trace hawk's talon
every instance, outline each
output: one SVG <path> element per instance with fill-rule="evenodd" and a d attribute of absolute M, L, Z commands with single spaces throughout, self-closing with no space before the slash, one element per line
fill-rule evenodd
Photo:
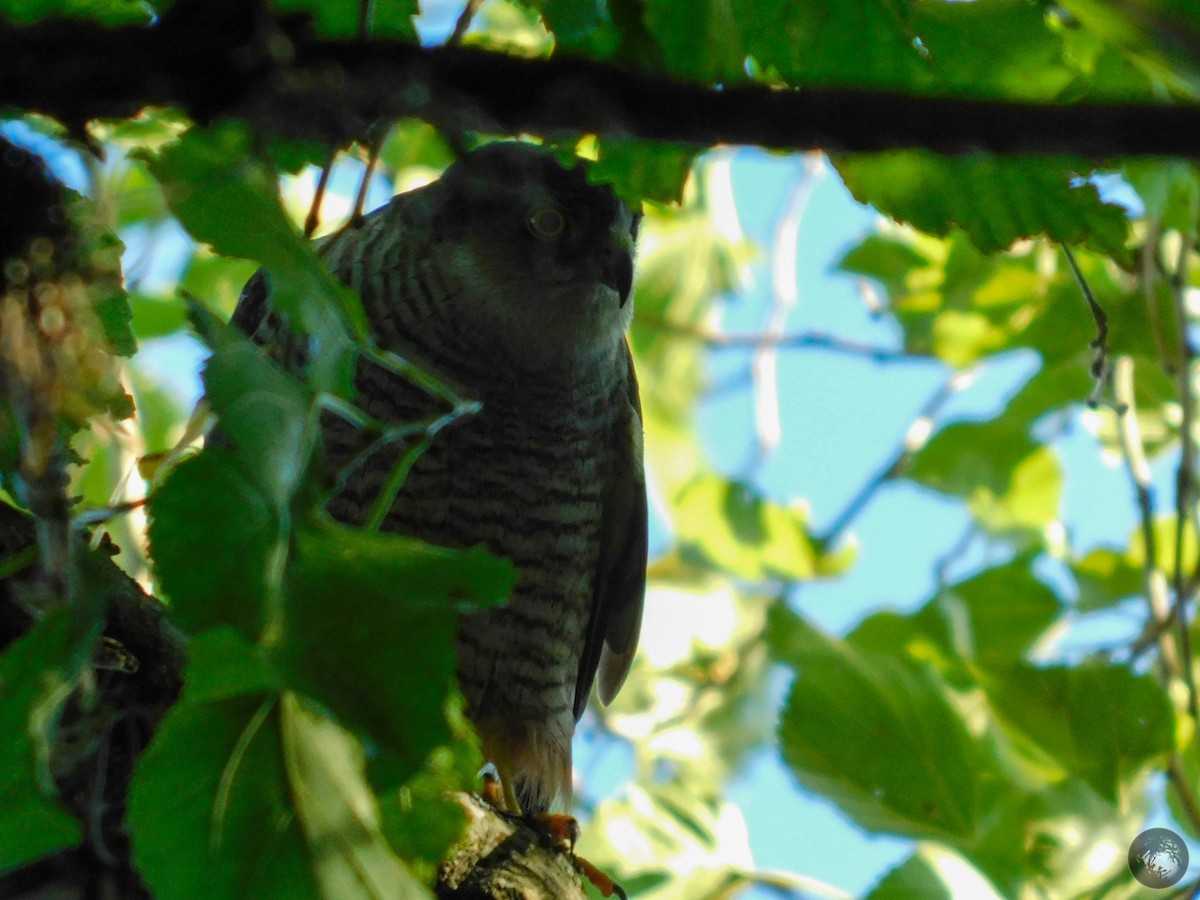
<path fill-rule="evenodd" d="M 615 895 L 620 900 L 628 900 L 628 896 L 622 887 L 618 884 L 608 875 L 586 859 L 572 853 L 572 860 L 577 871 L 584 877 L 605 897 L 611 897 Z"/>
<path fill-rule="evenodd" d="M 579 836 L 580 828 L 577 820 L 572 815 L 543 812 L 533 817 L 533 821 L 540 827 L 549 838 L 552 846 L 556 849 L 573 854 L 575 844 Z"/>
<path fill-rule="evenodd" d="M 572 815 L 544 812 L 533 814 L 526 814 L 520 811 L 512 812 L 507 808 L 506 797 L 511 793 L 504 788 L 503 780 L 490 772 L 484 772 L 481 798 L 489 804 L 498 815 L 510 821 L 520 821 L 540 832 L 547 840 L 550 847 L 568 855 L 576 871 L 585 878 L 606 898 L 615 896 L 620 900 L 628 900 L 626 891 L 609 876 L 589 861 L 573 852 L 580 833 L 580 827 L 577 819 Z"/>

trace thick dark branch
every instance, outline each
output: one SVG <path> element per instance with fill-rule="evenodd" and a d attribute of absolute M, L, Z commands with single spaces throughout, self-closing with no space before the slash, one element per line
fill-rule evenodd
<path fill-rule="evenodd" d="M 718 90 L 625 71 L 606 64 L 571 58 L 530 60 L 456 47 L 426 48 L 384 40 L 338 42 L 313 38 L 304 19 L 271 17 L 256 4 L 179 1 L 154 28 L 107 29 L 80 22 L 46 22 L 24 30 L 0 23 L 0 105 L 45 113 L 75 127 L 93 118 L 124 118 L 149 105 L 175 105 L 201 121 L 226 116 L 244 117 L 268 133 L 336 141 L 361 136 L 370 121 L 416 115 L 454 131 L 473 129 L 512 133 L 592 132 L 705 145 L 731 143 L 799 150 L 870 151 L 896 147 L 921 147 L 952 153 L 983 149 L 999 152 L 1062 152 L 1102 158 L 1133 154 L 1200 155 L 1200 105 L 1082 103 L 1064 106 L 832 89 L 774 90 L 759 85 Z"/>

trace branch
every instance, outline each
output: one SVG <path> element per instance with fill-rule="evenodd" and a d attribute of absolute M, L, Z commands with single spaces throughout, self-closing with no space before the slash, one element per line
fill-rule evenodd
<path fill-rule="evenodd" d="M 756 347 L 751 365 L 751 372 L 756 389 L 754 396 L 757 443 L 756 463 L 761 463 L 777 449 L 782 437 L 779 409 L 778 368 L 778 342 L 785 332 L 788 317 L 799 300 L 797 264 L 799 229 L 813 192 L 824 169 L 824 157 L 820 154 L 808 154 L 803 160 L 801 171 L 796 174 L 775 227 L 771 257 L 772 297 L 762 343 Z"/>
<path fill-rule="evenodd" d="M 1195 500 L 1196 486 L 1196 446 L 1194 430 L 1194 405 L 1196 401 L 1192 387 L 1196 354 L 1188 333 L 1189 320 L 1185 294 L 1188 288 L 1187 261 L 1195 240 L 1195 234 L 1189 234 L 1181 244 L 1172 290 L 1180 344 L 1180 366 L 1177 374 L 1181 409 L 1180 434 L 1181 447 L 1175 486 L 1175 555 L 1172 578 L 1174 598 L 1172 610 L 1176 623 L 1183 678 L 1188 689 L 1189 709 L 1193 720 L 1200 720 L 1200 705 L 1193 668 L 1193 656 L 1187 614 L 1187 604 L 1190 598 L 1185 591 L 1183 564 L 1186 531 Z"/>
<path fill-rule="evenodd" d="M 1066 244 L 1060 244 L 1066 259 L 1092 315 L 1097 331 L 1096 337 L 1089 345 L 1094 352 L 1090 372 L 1095 382 L 1093 389 L 1087 400 L 1088 407 L 1095 408 L 1099 403 L 1105 388 L 1111 380 L 1108 341 L 1109 330 L 1108 317 L 1105 311 L 1096 299 L 1071 250 Z"/>
<path fill-rule="evenodd" d="M 709 146 L 720 142 L 796 150 L 875 151 L 906 146 L 955 154 L 980 149 L 996 152 L 1070 153 L 1096 158 L 1141 154 L 1200 156 L 1200 106 L 1151 103 L 1080 103 L 1068 105 L 996 101 L 835 88 L 780 90 L 760 84 L 721 89 L 623 70 L 613 65 L 564 56 L 539 61 L 457 47 L 427 48 L 385 39 L 337 41 L 314 38 L 304 16 L 272 17 L 260 3 L 179 1 L 152 28 L 108 28 L 81 21 L 45 21 L 27 29 L 0 22 L 0 104 L 45 113 L 67 124 L 77 135 L 91 118 L 130 118 L 148 105 L 181 107 L 199 122 L 232 116 L 251 121 L 261 132 L 289 137 L 342 141 L 362 135 L 371 121 L 416 116 L 454 132 L 469 129 L 507 133 L 595 133 Z"/>
<path fill-rule="evenodd" d="M 640 313 L 634 325 L 653 329 L 675 337 L 687 338 L 702 343 L 715 350 L 728 349 L 757 350 L 763 347 L 787 349 L 815 349 L 866 358 L 875 363 L 925 362 L 937 362 L 936 358 L 929 355 L 860 342 L 817 331 L 777 334 L 763 332 L 741 333 L 729 333 Z"/>
<path fill-rule="evenodd" d="M 501 898 L 520 897 L 529 900 L 587 900 L 580 877 L 570 853 L 550 846 L 547 835 L 529 823 L 499 814 L 473 795 L 458 793 L 453 797 L 468 815 L 467 833 L 438 869 L 437 896 L 443 900 L 497 900 Z"/>
<path fill-rule="evenodd" d="M 1179 655 L 1169 630 L 1174 620 L 1174 614 L 1170 607 L 1166 578 L 1159 564 L 1159 553 L 1154 525 L 1155 513 L 1151 474 L 1138 421 L 1134 383 L 1134 360 L 1127 356 L 1117 358 L 1114 370 L 1114 384 L 1119 436 L 1123 459 L 1134 491 L 1144 549 L 1143 556 L 1143 584 L 1148 606 L 1149 620 L 1143 632 L 1131 645 L 1131 659 L 1135 659 L 1157 642 L 1168 676 L 1181 676 Z"/>
<path fill-rule="evenodd" d="M 958 392 L 969 386 L 981 367 L 974 365 L 955 372 L 926 400 L 907 430 L 903 439 L 890 458 L 849 502 L 828 530 L 819 536 L 818 541 L 821 546 L 833 546 L 882 488 L 903 473 L 912 459 L 928 442 L 933 433 L 935 418 L 950 399 Z"/>

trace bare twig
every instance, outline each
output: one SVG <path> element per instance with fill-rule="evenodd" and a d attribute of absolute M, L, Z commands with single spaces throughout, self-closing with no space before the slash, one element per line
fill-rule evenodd
<path fill-rule="evenodd" d="M 374 9 L 374 0 L 359 0 L 359 13 L 357 25 L 357 38 L 360 40 L 366 40 L 370 35 L 371 22 L 373 17 Z"/>
<path fill-rule="evenodd" d="M 482 0 L 468 0 L 457 20 L 453 30 L 446 42 L 446 46 L 457 46 L 462 42 L 479 8 L 482 4 Z"/>
<path fill-rule="evenodd" d="M 1118 357 L 1114 369 L 1114 387 L 1117 404 L 1118 430 L 1123 459 L 1134 490 L 1144 548 L 1143 569 L 1143 583 L 1150 615 L 1148 626 L 1131 646 L 1131 658 L 1135 658 L 1157 643 L 1168 674 L 1180 674 L 1180 663 L 1175 644 L 1168 633 L 1173 617 L 1168 598 L 1167 581 L 1160 565 L 1154 523 L 1155 513 L 1150 470 L 1138 424 L 1134 385 L 1134 361 L 1129 356 Z"/>
<path fill-rule="evenodd" d="M 772 335 L 762 332 L 735 334 L 714 331 L 686 323 L 680 323 L 647 315 L 638 317 L 637 324 L 701 342 L 714 349 L 756 349 L 766 346 L 782 349 L 815 349 L 868 358 L 873 362 L 886 363 L 921 361 L 936 361 L 933 357 L 855 341 L 822 332 L 808 332 Z"/>
<path fill-rule="evenodd" d="M 936 560 L 934 567 L 935 582 L 939 590 L 945 588 L 949 581 L 949 569 L 964 556 L 980 533 L 980 528 L 973 519 L 963 531 L 948 551 Z"/>
<path fill-rule="evenodd" d="M 1161 323 L 1156 290 L 1158 272 L 1157 253 L 1161 235 L 1158 221 L 1148 218 L 1148 232 L 1141 248 L 1141 284 L 1149 318 L 1151 332 L 1157 354 L 1167 372 L 1173 374 L 1177 368 L 1172 355 L 1168 350 Z"/>
<path fill-rule="evenodd" d="M 1174 603 L 1173 608 L 1181 660 L 1182 673 L 1189 692 L 1189 710 L 1194 720 L 1200 721 L 1200 709 L 1192 664 L 1193 660 L 1187 612 L 1188 595 L 1186 591 L 1183 558 L 1185 537 L 1196 492 L 1195 471 L 1196 448 L 1193 430 L 1195 398 L 1192 383 L 1195 350 L 1188 335 L 1188 318 L 1185 295 L 1188 286 L 1187 261 L 1194 242 L 1194 235 L 1187 235 L 1181 243 L 1172 287 L 1180 346 L 1180 366 L 1177 378 L 1181 411 L 1180 435 L 1181 447 L 1175 487 L 1175 556 L 1173 572 Z"/>
<path fill-rule="evenodd" d="M 950 398 L 970 384 L 980 368 L 976 365 L 954 372 L 924 403 L 888 462 L 863 486 L 829 528 L 819 539 L 819 543 L 826 546 L 832 545 L 857 517 L 886 483 L 902 474 L 914 455 L 927 443 L 933 432 L 934 419 Z"/>
<path fill-rule="evenodd" d="M 143 508 L 147 502 L 147 498 L 139 498 L 125 501 L 116 502 L 104 507 L 85 511 L 73 517 L 72 524 L 77 527 L 87 527 L 108 522 L 118 516 Z"/>
<path fill-rule="evenodd" d="M 1095 408 L 1099 403 L 1104 390 L 1111 380 L 1111 375 L 1108 354 L 1108 318 L 1103 308 L 1095 298 L 1069 246 L 1065 244 L 1060 244 L 1064 254 L 1092 314 L 1097 330 L 1096 338 L 1089 345 L 1094 351 L 1090 372 L 1095 381 L 1093 389 L 1087 400 L 1089 406 Z"/>
<path fill-rule="evenodd" d="M 305 238 L 311 238 L 319 225 L 320 211 L 331 173 L 335 163 L 338 150 L 335 148 L 330 150 L 329 154 L 320 174 L 316 185 L 312 202 L 304 224 L 304 234 Z"/>
<path fill-rule="evenodd" d="M 358 228 L 363 223 L 366 197 L 374 172 L 386 133 L 386 129 L 381 128 L 377 122 L 369 129 L 368 142 L 368 152 L 365 169 L 358 189 L 353 210 L 349 222 L 350 228 Z"/>
<path fill-rule="evenodd" d="M 762 342 L 755 349 L 751 368 L 755 387 L 755 415 L 757 446 L 757 462 L 761 462 L 777 448 L 782 435 L 779 414 L 777 367 L 777 340 L 783 335 L 789 314 L 799 301 L 797 263 L 799 227 L 821 173 L 824 169 L 823 154 L 810 152 L 804 156 L 802 169 L 797 174 L 786 199 L 774 233 L 772 255 L 772 301 L 768 314 Z"/>
<path fill-rule="evenodd" d="M 1183 766 L 1182 760 L 1178 754 L 1172 754 L 1167 771 L 1168 777 L 1180 801 L 1180 805 L 1185 812 L 1188 823 L 1194 831 L 1200 829 L 1200 805 L 1194 787 Z"/>

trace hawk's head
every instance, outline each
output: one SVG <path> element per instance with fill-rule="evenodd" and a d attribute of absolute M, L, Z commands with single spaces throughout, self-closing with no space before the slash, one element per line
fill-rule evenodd
<path fill-rule="evenodd" d="M 536 370 L 567 367 L 616 350 L 630 319 L 634 253 L 639 218 L 606 186 L 589 183 L 582 165 L 566 169 L 547 151 L 527 143 L 505 142 L 488 144 L 464 156 L 447 170 L 436 187 L 434 216 L 435 252 L 456 314 L 466 327 L 493 343 L 524 366 Z"/>

